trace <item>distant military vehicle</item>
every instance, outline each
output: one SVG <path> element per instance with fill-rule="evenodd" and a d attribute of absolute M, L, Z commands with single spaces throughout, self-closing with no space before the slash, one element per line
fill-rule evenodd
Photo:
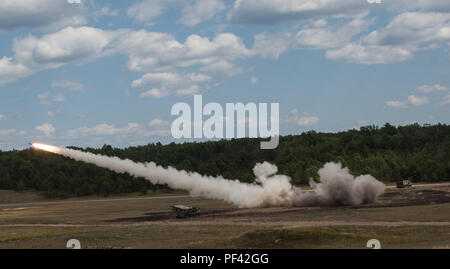
<path fill-rule="evenodd" d="M 173 207 L 172 205 L 172 210 L 176 217 L 179 218 L 186 218 L 198 216 L 200 213 L 200 209 L 196 207 L 192 207 L 181 205 L 174 205 Z"/>
<path fill-rule="evenodd" d="M 410 180 L 401 180 L 397 182 L 397 188 L 402 188 L 411 187 L 412 185 Z"/>

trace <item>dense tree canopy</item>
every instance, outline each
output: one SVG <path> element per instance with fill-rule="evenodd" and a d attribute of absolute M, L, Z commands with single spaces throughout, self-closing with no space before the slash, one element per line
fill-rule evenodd
<path fill-rule="evenodd" d="M 175 144 L 163 145 L 159 143 L 123 149 L 117 149 L 107 145 L 99 149 L 88 148 L 83 150 L 99 154 L 129 159 L 140 162 L 152 161 L 165 167 L 172 166 L 178 169 L 198 172 L 205 175 L 222 175 L 227 178 L 238 179 L 245 182 L 252 182 L 254 178 L 252 169 L 256 163 L 266 161 L 276 164 L 279 168 L 279 173 L 289 175 L 295 184 L 307 184 L 310 178 L 317 178 L 317 171 L 324 163 L 332 161 L 348 166 L 353 174 L 370 174 L 385 182 L 408 178 L 414 181 L 429 182 L 450 181 L 450 126 L 441 124 L 420 126 L 416 124 L 402 127 L 397 127 L 387 124 L 382 127 L 370 126 L 338 133 L 317 133 L 313 131 L 298 135 L 281 137 L 279 147 L 275 150 L 260 150 L 259 145 L 260 139 L 237 139 L 212 142 Z M 52 154 L 33 150 L 0 152 L 0 189 L 26 190 L 31 189 L 38 190 L 50 197 L 63 197 L 97 194 L 123 193 L 140 191 L 145 192 L 149 189 L 168 188 L 164 186 L 156 186 L 143 179 L 137 179 L 125 174 L 118 174 L 107 170 Z"/>

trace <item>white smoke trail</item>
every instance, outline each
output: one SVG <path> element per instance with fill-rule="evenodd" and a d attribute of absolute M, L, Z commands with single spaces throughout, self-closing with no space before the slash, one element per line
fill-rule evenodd
<path fill-rule="evenodd" d="M 248 208 L 270 206 L 293 206 L 332 205 L 336 204 L 351 205 L 374 202 L 385 190 L 385 185 L 369 175 L 362 176 L 355 178 L 349 174 L 348 169 L 342 168 L 340 164 L 328 163 L 319 172 L 321 182 L 316 184 L 314 191 L 306 192 L 292 185 L 288 176 L 276 174 L 278 170 L 276 166 L 266 162 L 257 164 L 253 170 L 256 177 L 255 183 L 251 184 L 241 182 L 237 180 L 231 180 L 220 177 L 203 176 L 197 173 L 177 170 L 171 167 L 166 168 L 159 166 L 152 162 L 146 163 L 137 163 L 130 160 L 125 160 L 115 157 L 109 157 L 70 149 L 38 144 L 33 144 L 34 148 L 52 152 L 75 160 L 93 164 L 120 173 L 127 173 L 132 176 L 145 178 L 154 184 L 165 184 L 174 189 L 189 191 L 192 196 L 221 200 L 235 205 L 241 208 Z"/>

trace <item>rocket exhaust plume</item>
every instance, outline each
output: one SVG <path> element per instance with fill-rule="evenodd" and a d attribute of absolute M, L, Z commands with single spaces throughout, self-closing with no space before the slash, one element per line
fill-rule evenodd
<path fill-rule="evenodd" d="M 130 160 L 125 160 L 115 157 L 108 157 L 66 148 L 58 147 L 36 143 L 31 146 L 35 149 L 47 151 L 79 161 L 88 163 L 120 173 L 127 173 L 132 176 L 145 178 L 154 184 L 165 184 L 174 189 L 189 191 L 191 196 L 222 200 L 242 208 L 277 206 L 355 205 L 375 202 L 378 196 L 384 193 L 385 185 L 370 175 L 355 177 L 350 174 L 347 168 L 343 168 L 341 164 L 329 163 L 319 170 L 320 183 L 311 182 L 313 191 L 304 191 L 300 188 L 292 185 L 288 176 L 276 174 L 278 170 L 276 166 L 266 162 L 257 164 L 253 170 L 256 178 L 253 184 L 243 183 L 237 180 L 231 180 L 221 177 L 203 176 L 197 173 L 177 170 L 171 167 L 165 168 L 152 162 L 146 163 L 137 163 Z"/>

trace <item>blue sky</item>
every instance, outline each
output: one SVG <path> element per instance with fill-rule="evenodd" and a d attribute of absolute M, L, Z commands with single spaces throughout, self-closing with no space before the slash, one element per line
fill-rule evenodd
<path fill-rule="evenodd" d="M 0 3 L 0 149 L 25 148 L 28 142 L 37 141 L 59 145 L 100 146 L 106 143 L 121 147 L 160 141 L 164 143 L 175 141 L 170 134 L 170 126 L 175 117 L 170 114 L 171 107 L 178 102 L 193 103 L 193 94 L 202 94 L 205 102 L 225 103 L 230 102 L 280 103 L 280 130 L 282 135 L 299 133 L 310 130 L 335 132 L 367 125 L 426 123 L 449 123 L 450 108 L 450 2 L 446 0 L 386 0 L 381 4 L 370 4 L 364 0 L 168 0 L 111 1 L 87 0 L 71 4 L 64 0 L 7 0 Z"/>

